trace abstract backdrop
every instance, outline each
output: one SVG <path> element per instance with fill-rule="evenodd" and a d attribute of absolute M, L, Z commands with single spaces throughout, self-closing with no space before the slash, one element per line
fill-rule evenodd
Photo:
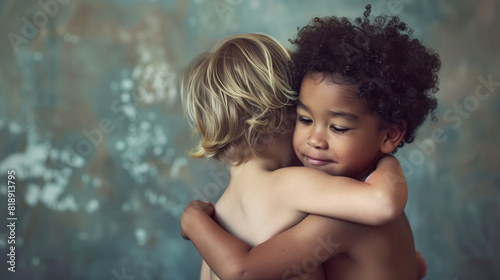
<path fill-rule="evenodd" d="M 314 16 L 360 16 L 367 1 L 316 0 L 312 1 L 287 0 L 2 0 L 0 6 L 0 279 L 197 279 L 201 259 L 192 244 L 181 239 L 179 220 L 185 205 L 192 199 L 217 200 L 229 178 L 228 170 L 217 162 L 188 158 L 186 150 L 194 144 L 183 118 L 179 92 L 179 74 L 196 54 L 207 50 L 219 39 L 235 33 L 258 32 L 270 34 L 290 48 L 289 39 Z M 397 154 L 407 178 L 410 192 L 406 211 L 413 229 L 417 249 L 421 251 L 429 266 L 427 279 L 500 279 L 500 158 L 498 121 L 500 106 L 500 38 L 498 34 L 500 3 L 495 0 L 463 1 L 441 0 L 372 0 L 373 11 L 400 15 L 414 30 L 414 35 L 440 54 L 442 63 L 437 122 L 425 124 L 414 143 L 403 148 Z"/>

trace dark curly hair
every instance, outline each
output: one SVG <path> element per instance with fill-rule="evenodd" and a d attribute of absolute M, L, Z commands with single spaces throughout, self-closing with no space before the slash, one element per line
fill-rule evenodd
<path fill-rule="evenodd" d="M 421 44 L 420 40 L 412 38 L 412 30 L 396 16 L 382 15 L 370 19 L 371 6 L 367 5 L 363 17 L 356 18 L 353 22 L 346 18 L 332 17 L 314 18 L 310 24 L 300 29 L 296 39 L 289 41 L 296 47 L 292 56 L 293 89 L 299 92 L 303 78 L 313 72 L 322 72 L 328 74 L 332 81 L 339 84 L 357 85 L 359 98 L 366 100 L 372 112 L 377 112 L 381 118 L 381 126 L 386 127 L 394 122 L 402 132 L 406 128 L 406 134 L 398 147 L 414 141 L 416 131 L 430 113 L 432 121 L 436 120 L 434 112 L 437 106 L 437 99 L 432 95 L 438 91 L 438 78 L 437 74 L 441 63 L 438 55 Z"/>

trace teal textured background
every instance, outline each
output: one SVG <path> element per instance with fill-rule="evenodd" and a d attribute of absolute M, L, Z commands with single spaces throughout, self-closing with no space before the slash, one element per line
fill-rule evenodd
<path fill-rule="evenodd" d="M 194 144 L 183 120 L 179 91 L 179 75 L 186 64 L 197 54 L 208 49 L 219 39 L 235 33 L 258 32 L 270 34 L 289 47 L 289 39 L 314 16 L 335 15 L 353 17 L 361 15 L 367 2 L 330 0 L 299 1 L 295 0 L 141 0 L 58 0 L 25 1 L 3 0 L 0 4 L 0 221 L 7 224 L 7 170 L 16 170 L 16 273 L 7 272 L 8 228 L 0 225 L 0 279 L 186 279 L 198 278 L 200 258 L 192 244 L 180 238 L 179 219 L 186 204 L 193 199 L 218 200 L 230 175 L 221 164 L 211 161 L 189 159 L 186 150 Z M 500 38 L 498 34 L 500 2 L 496 0 L 464 1 L 439 0 L 383 0 L 371 2 L 375 13 L 384 12 L 400 15 L 414 30 L 414 35 L 440 54 L 442 63 L 437 122 L 424 124 L 414 143 L 400 150 L 396 155 L 403 165 L 410 191 L 406 212 L 414 231 L 416 246 L 423 254 L 429 267 L 427 279 L 500 279 L 500 157 L 498 124 L 500 105 Z"/>

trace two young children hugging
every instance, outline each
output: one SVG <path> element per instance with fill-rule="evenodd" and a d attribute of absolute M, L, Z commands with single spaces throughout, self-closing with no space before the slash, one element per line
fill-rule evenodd
<path fill-rule="evenodd" d="M 293 43 L 296 48 L 292 54 L 273 38 L 260 34 L 235 35 L 222 40 L 212 53 L 201 54 L 187 69 L 183 86 L 183 103 L 194 132 L 199 134 L 200 142 L 191 155 L 200 158 L 215 158 L 230 165 L 231 178 L 226 190 L 216 204 L 194 201 L 187 208 L 181 220 L 183 237 L 192 241 L 204 259 L 199 279 L 398 279 L 419 279 L 425 275 L 425 263 L 415 250 L 411 229 L 404 213 L 407 196 L 407 187 L 400 164 L 391 154 L 399 147 L 414 140 L 416 130 L 436 107 L 437 75 L 440 65 L 439 57 L 412 37 L 407 25 L 397 17 L 379 16 L 370 21 L 370 6 L 363 16 L 352 22 L 345 18 L 316 18 L 300 31 Z M 304 166 L 293 166 L 297 157 Z"/>

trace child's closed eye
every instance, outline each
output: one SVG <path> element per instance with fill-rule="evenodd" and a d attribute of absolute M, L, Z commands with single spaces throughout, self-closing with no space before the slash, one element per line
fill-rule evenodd
<path fill-rule="evenodd" d="M 298 122 L 306 124 L 308 124 L 312 123 L 312 120 L 310 118 L 302 116 L 298 116 Z"/>
<path fill-rule="evenodd" d="M 348 128 L 336 126 L 331 126 L 331 130 L 335 133 L 339 134 L 343 134 L 347 133 L 350 129 Z"/>

